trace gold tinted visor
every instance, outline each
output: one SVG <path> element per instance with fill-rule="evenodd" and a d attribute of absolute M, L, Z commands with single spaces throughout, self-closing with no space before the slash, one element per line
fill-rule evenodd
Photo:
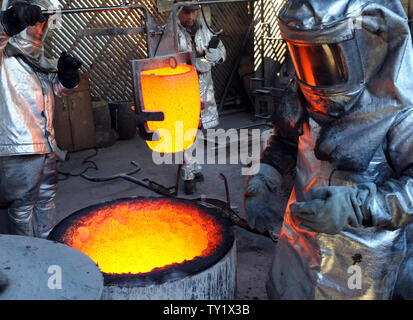
<path fill-rule="evenodd" d="M 348 69 L 341 49 L 338 44 L 308 45 L 297 45 L 288 42 L 288 46 L 294 63 L 298 78 L 305 83 L 311 86 L 331 86 L 339 84 L 346 83 L 348 79 Z"/>

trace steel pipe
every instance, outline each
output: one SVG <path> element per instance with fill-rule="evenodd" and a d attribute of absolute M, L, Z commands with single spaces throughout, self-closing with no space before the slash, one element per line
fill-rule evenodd
<path fill-rule="evenodd" d="M 143 9 L 147 14 L 147 9 L 145 6 L 138 4 L 129 4 L 125 3 L 118 6 L 89 7 L 77 8 L 54 9 L 42 10 L 42 14 L 46 15 L 65 14 L 70 14 L 89 13 L 96 12 L 119 11 L 126 10 Z M 218 0 L 213 0 L 209 1 L 183 2 L 174 4 L 174 7 L 188 6 L 199 5 L 207 5 L 226 4 L 248 2 L 254 2 L 257 0 L 224 0 L 226 1 Z"/>

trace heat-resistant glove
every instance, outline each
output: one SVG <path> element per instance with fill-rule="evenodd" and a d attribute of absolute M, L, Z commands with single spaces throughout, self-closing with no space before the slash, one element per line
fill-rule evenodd
<path fill-rule="evenodd" d="M 346 226 L 359 227 L 368 224 L 371 219 L 368 208 L 371 201 L 376 193 L 376 185 L 372 183 L 359 184 L 355 187 L 337 186 L 322 187 L 311 189 L 305 196 L 305 202 L 297 202 L 290 205 L 290 213 L 301 223 L 300 227 L 309 231 L 329 234 L 334 235 L 342 231 Z"/>
<path fill-rule="evenodd" d="M 75 87 L 80 83 L 80 78 L 78 69 L 82 66 L 82 62 L 70 55 L 63 51 L 58 61 L 58 78 L 61 84 L 65 87 L 70 89 Z"/>
<path fill-rule="evenodd" d="M 281 226 L 283 219 L 274 209 L 271 205 L 271 198 L 274 197 L 281 184 L 282 178 L 276 169 L 266 164 L 260 164 L 259 172 L 256 175 L 247 177 L 246 188 L 244 192 L 244 212 L 246 216 L 246 219 L 250 227 L 261 232 L 270 231 L 276 229 Z"/>
<path fill-rule="evenodd" d="M 222 54 L 219 49 L 214 49 L 210 48 L 212 49 L 207 49 L 205 53 L 205 57 L 208 62 L 215 64 L 221 63 L 223 61 Z"/>
<path fill-rule="evenodd" d="M 194 64 L 194 66 L 198 72 L 203 73 L 209 72 L 210 71 L 212 67 L 210 63 L 204 58 L 195 58 L 193 62 Z"/>
<path fill-rule="evenodd" d="M 214 64 L 221 63 L 223 60 L 222 54 L 220 50 L 216 48 L 218 48 L 220 41 L 220 37 L 216 35 L 211 38 L 208 44 L 207 50 L 205 52 L 205 57 L 207 61 Z"/>
<path fill-rule="evenodd" d="M 4 27 L 6 33 L 11 37 L 19 33 L 29 26 L 33 26 L 38 22 L 43 22 L 47 19 L 43 15 L 39 6 L 29 4 L 21 2 L 17 2 L 11 7 L 2 13 L 2 23 Z"/>

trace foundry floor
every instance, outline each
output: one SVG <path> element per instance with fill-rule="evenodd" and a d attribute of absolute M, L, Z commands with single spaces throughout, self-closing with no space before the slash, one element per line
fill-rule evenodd
<path fill-rule="evenodd" d="M 154 165 L 151 152 L 142 139 L 138 135 L 130 140 L 118 140 L 113 146 L 98 150 L 98 154 L 92 159 L 98 167 L 98 171 L 91 170 L 87 171 L 90 176 L 107 176 L 127 171 L 132 168 L 130 161 L 137 161 L 141 166 L 141 170 L 133 176 L 140 179 L 148 178 L 166 186 L 174 186 L 178 165 Z M 256 299 L 268 299 L 265 288 L 265 283 L 271 264 L 275 244 L 267 238 L 247 232 L 242 229 L 234 227 L 238 247 L 237 284 L 237 299 L 245 300 Z M 72 177 L 68 179 L 59 181 L 56 203 L 59 221 L 78 210 L 104 201 L 133 196 L 158 196 L 156 193 L 127 181 L 121 179 L 105 182 L 91 182 L 79 177 Z M 227 178 L 229 185 L 231 204 L 242 212 L 242 196 L 245 178 L 241 173 L 242 164 L 228 164 L 216 165 L 211 164 L 203 166 L 204 182 L 198 184 L 197 193 L 190 198 L 205 195 L 209 198 L 216 198 L 225 200 L 225 189 L 223 181 L 218 177 L 222 172 Z M 82 165 L 82 161 L 87 157 L 94 154 L 94 149 L 69 154 L 69 159 L 60 165 L 60 170 L 77 174 L 89 165 Z M 222 119 L 223 126 L 228 128 L 235 121 L 234 129 L 248 124 L 248 118 L 244 125 L 233 116 Z M 179 192 L 179 197 L 185 197 L 183 190 L 183 183 L 181 182 Z M 0 225 L 4 219 L 4 213 Z"/>

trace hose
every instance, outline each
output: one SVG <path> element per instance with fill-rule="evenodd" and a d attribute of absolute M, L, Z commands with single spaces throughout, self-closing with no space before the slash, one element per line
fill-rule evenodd
<path fill-rule="evenodd" d="M 221 35 L 223 33 L 223 29 L 221 29 L 217 32 L 213 30 L 212 29 L 208 24 L 205 15 L 202 4 L 200 7 L 201 7 L 201 11 L 203 19 L 205 23 L 205 24 L 210 32 L 217 36 Z"/>
<path fill-rule="evenodd" d="M 93 166 L 90 166 L 84 169 L 82 172 L 78 173 L 64 172 L 60 170 L 57 170 L 58 174 L 64 176 L 64 178 L 59 178 L 58 181 L 64 181 L 70 178 L 71 177 L 76 177 L 84 175 L 89 169 L 99 170 L 98 167 L 94 161 L 90 160 L 91 158 L 95 157 L 98 153 L 98 149 L 96 148 L 94 148 L 95 153 L 91 155 L 86 157 L 82 162 L 81 164 L 83 165 L 87 163 L 91 164 Z"/>

